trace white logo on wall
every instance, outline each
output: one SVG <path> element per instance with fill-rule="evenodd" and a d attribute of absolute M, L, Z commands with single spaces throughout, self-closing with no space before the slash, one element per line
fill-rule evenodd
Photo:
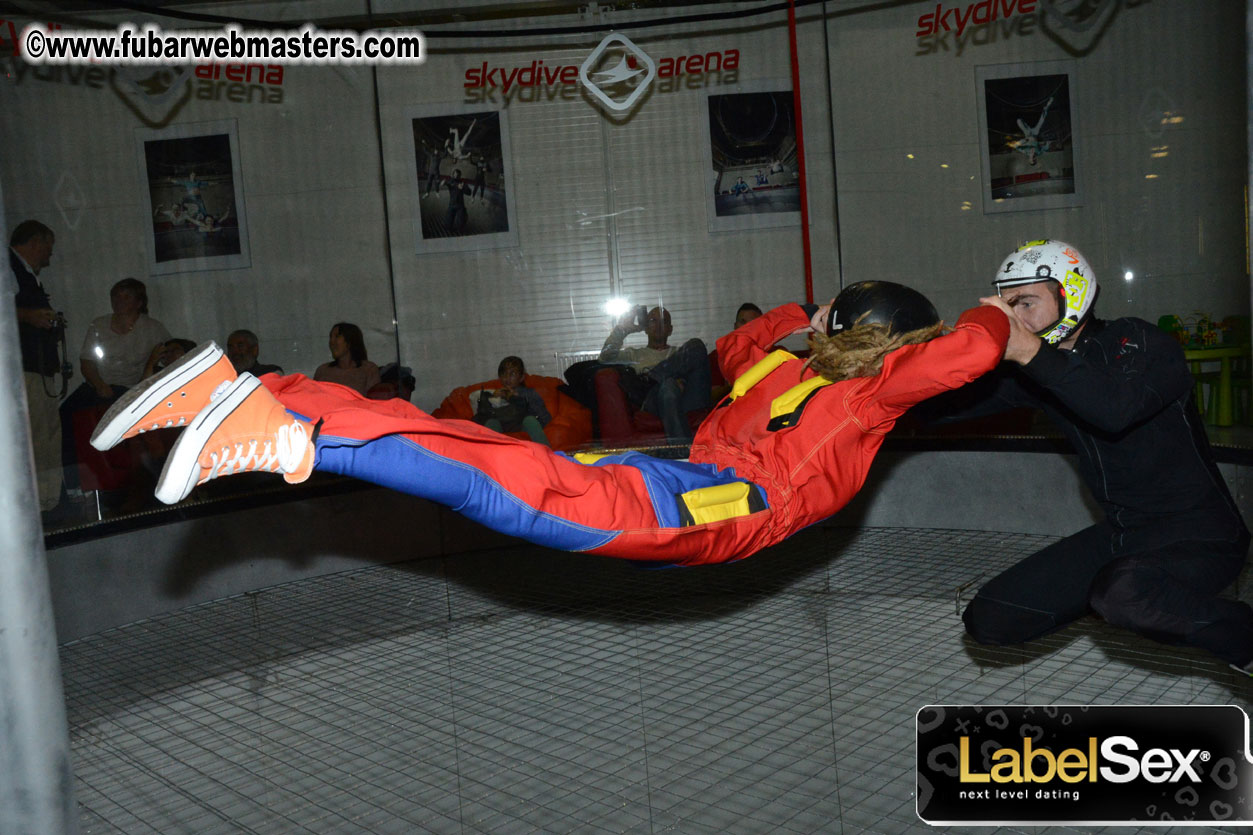
<path fill-rule="evenodd" d="M 623 35 L 614 33 L 604 38 L 579 68 L 579 82 L 601 105 L 615 112 L 625 112 L 631 110 L 658 74 L 656 65 L 651 57 Z M 601 69 L 593 70 L 600 65 L 605 54 L 613 45 L 621 45 L 622 52 L 615 63 L 612 53 Z"/>
<path fill-rule="evenodd" d="M 1075 52 L 1085 54 L 1093 48 L 1123 4 L 1118 0 L 1041 0 L 1047 32 Z M 1129 8 L 1140 4 L 1132 0 L 1125 4 Z"/>
<path fill-rule="evenodd" d="M 110 79 L 110 84 L 121 100 L 145 123 L 151 127 L 164 127 L 192 96 L 190 81 L 195 67 L 190 64 L 157 68 L 150 65 L 131 65 L 114 67 Z"/>

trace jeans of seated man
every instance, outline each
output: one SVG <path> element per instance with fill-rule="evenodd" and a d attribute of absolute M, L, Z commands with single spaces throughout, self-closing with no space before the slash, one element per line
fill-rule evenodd
<path fill-rule="evenodd" d="M 533 415 L 526 415 L 521 422 L 521 429 L 526 432 L 533 442 L 548 446 L 548 440 L 537 417 Z M 493 418 L 484 421 L 483 426 L 499 433 L 505 433 L 500 420 Z"/>
<path fill-rule="evenodd" d="M 661 420 L 667 437 L 674 440 L 690 441 L 693 435 L 687 416 L 688 412 L 709 408 L 711 401 L 711 383 L 708 356 L 704 343 L 696 338 L 686 341 L 672 356 L 648 370 L 647 376 L 657 381 L 642 405 L 643 410 L 658 416 Z"/>

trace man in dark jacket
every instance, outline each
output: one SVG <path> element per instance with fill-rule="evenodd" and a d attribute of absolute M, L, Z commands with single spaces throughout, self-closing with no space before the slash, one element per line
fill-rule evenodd
<path fill-rule="evenodd" d="M 17 286 L 15 301 L 24 380 L 30 418 L 40 509 L 48 512 L 57 505 L 61 490 L 61 428 L 58 411 L 59 391 L 55 378 L 59 368 L 57 349 L 61 319 L 52 307 L 49 295 L 37 277 L 49 265 L 55 240 L 52 230 L 38 221 L 28 220 L 18 225 L 11 234 L 9 262 Z"/>
<path fill-rule="evenodd" d="M 1158 641 L 1204 648 L 1243 671 L 1253 673 L 1253 607 L 1218 595 L 1241 573 L 1250 536 L 1215 463 L 1192 399 L 1193 382 L 1178 342 L 1149 323 L 1132 317 L 1103 322 L 1090 315 L 1098 288 L 1091 268 L 1076 248 L 1059 241 L 1036 241 L 1019 248 L 1002 263 L 995 285 L 1012 327 L 1003 368 L 961 393 L 982 399 L 966 414 L 985 413 L 1020 406 L 1042 407 L 1075 446 L 1083 479 L 1105 511 L 1107 519 L 1068 537 L 1017 564 L 986 584 L 966 608 L 963 619 L 970 634 L 981 643 L 1008 644 L 1032 640 L 1094 611 L 1108 622 Z"/>

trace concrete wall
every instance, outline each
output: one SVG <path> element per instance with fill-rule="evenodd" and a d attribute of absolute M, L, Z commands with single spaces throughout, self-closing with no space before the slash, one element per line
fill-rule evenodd
<path fill-rule="evenodd" d="M 1075 456 L 1050 453 L 945 452 L 886 452 L 879 455 L 865 485 L 853 502 L 831 520 L 836 524 L 853 526 L 924 527 L 985 530 L 1064 536 L 1102 518 L 1101 510 L 1081 484 Z M 1219 469 L 1245 519 L 1253 518 L 1253 467 L 1220 463 Z"/>
<path fill-rule="evenodd" d="M 48 550 L 48 563 L 58 638 L 62 642 L 169 611 L 286 582 L 377 565 L 489 547 L 507 540 L 434 505 L 383 489 L 372 488 L 220 515 L 180 521 Z"/>
<path fill-rule="evenodd" d="M 63 642 L 165 612 L 282 583 L 375 565 L 493 548 L 514 542 L 433 504 L 386 490 L 372 489 L 171 524 L 54 549 L 47 552 L 58 639 Z M 1072 457 L 1049 453 L 889 452 L 880 455 L 860 496 L 827 523 L 840 526 L 916 527 L 999 531 L 1064 536 L 1100 518 L 1079 483 Z M 1219 466 L 1246 518 L 1253 518 L 1253 467 Z"/>

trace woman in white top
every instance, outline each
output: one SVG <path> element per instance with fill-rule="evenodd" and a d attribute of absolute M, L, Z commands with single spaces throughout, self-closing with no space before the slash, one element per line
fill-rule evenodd
<path fill-rule="evenodd" d="M 164 325 L 148 316 L 148 302 L 145 284 L 133 278 L 126 278 L 115 284 L 109 293 L 113 313 L 94 319 L 89 325 L 80 355 L 80 367 L 86 381 L 102 399 L 113 399 L 112 387 L 128 388 L 139 382 L 151 355 L 169 340 L 170 336 Z"/>
<path fill-rule="evenodd" d="M 148 316 L 148 301 L 145 284 L 134 278 L 126 278 L 113 285 L 110 292 L 112 313 L 90 321 L 80 354 L 80 368 L 85 381 L 61 403 L 60 409 L 62 428 L 62 449 L 65 486 L 70 489 L 78 487 L 77 458 L 74 435 L 74 413 L 110 403 L 140 380 L 151 355 L 162 348 L 170 336 L 164 325 Z M 84 428 L 89 434 L 94 421 Z"/>

